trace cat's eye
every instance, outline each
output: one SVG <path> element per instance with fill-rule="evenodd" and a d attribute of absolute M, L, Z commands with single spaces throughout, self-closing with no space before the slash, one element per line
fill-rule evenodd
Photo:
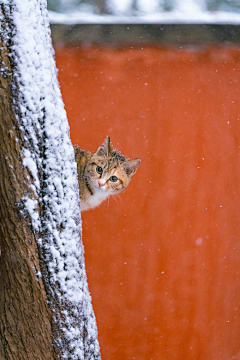
<path fill-rule="evenodd" d="M 97 173 L 102 174 L 103 170 L 102 167 L 98 166 L 96 168 Z"/>
<path fill-rule="evenodd" d="M 111 176 L 109 179 L 110 181 L 115 182 L 119 179 L 115 176 Z"/>

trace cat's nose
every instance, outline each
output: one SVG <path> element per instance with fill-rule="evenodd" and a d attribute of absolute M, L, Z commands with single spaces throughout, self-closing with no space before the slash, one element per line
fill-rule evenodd
<path fill-rule="evenodd" d="M 99 187 L 100 187 L 105 185 L 105 180 L 102 179 L 98 181 Z"/>

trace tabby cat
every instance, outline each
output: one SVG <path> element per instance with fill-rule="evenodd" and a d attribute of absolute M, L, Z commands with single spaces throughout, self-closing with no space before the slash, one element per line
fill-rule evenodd
<path fill-rule="evenodd" d="M 117 194 L 124 190 L 128 185 L 132 176 L 136 171 L 141 162 L 138 158 L 130 160 L 125 158 L 119 151 L 112 147 L 109 136 L 108 135 L 103 143 L 98 149 L 96 153 L 92 153 L 79 148 L 78 146 L 74 146 L 75 156 L 75 160 L 77 164 L 77 169 L 79 186 L 80 204 L 81 211 L 88 210 L 97 206 L 108 197 L 111 195 Z"/>

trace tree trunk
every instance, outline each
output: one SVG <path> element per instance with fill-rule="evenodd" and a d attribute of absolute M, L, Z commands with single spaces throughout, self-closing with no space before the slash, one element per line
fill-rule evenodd
<path fill-rule="evenodd" d="M 8 359 L 25 360 L 34 358 L 45 359 L 53 359 L 49 310 L 46 304 L 46 295 L 41 277 L 37 275 L 40 271 L 36 242 L 29 217 L 24 215 L 23 197 L 30 192 L 29 185 L 31 178 L 29 172 L 22 165 L 22 160 L 20 150 L 23 146 L 23 137 L 15 116 L 13 112 L 12 99 L 11 67 L 9 63 L 6 48 L 4 49 L 1 42 L 1 49 L 0 58 L 2 71 L 0 78 L 0 171 L 1 175 L 0 182 L 0 216 L 1 220 L 0 235 L 1 260 L 0 265 L 0 350 L 0 359 Z"/>
<path fill-rule="evenodd" d="M 50 40 L 46 4 L 44 0 L 7 0 L 1 5 L 0 62 L 0 174 L 0 214 L 1 218 L 0 235 L 1 260 L 0 265 L 0 359 L 8 360 L 49 359 L 60 359 L 99 360 L 100 356 L 96 325 L 87 284 L 81 237 L 81 227 L 76 168 L 73 149 L 70 141 L 67 121 L 57 81 L 52 48 Z"/>

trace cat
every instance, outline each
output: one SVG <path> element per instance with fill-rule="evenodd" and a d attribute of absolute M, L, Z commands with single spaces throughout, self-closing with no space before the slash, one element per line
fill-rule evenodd
<path fill-rule="evenodd" d="M 102 145 L 98 149 L 96 153 L 86 151 L 74 145 L 75 159 L 77 166 L 78 181 L 79 185 L 80 205 L 81 211 L 85 211 L 100 205 L 105 199 L 111 195 L 118 194 L 126 188 L 130 182 L 132 176 L 136 171 L 141 162 L 142 161 L 138 158 L 130 160 L 125 158 L 119 151 L 112 147 L 109 136 L 107 136 Z"/>

